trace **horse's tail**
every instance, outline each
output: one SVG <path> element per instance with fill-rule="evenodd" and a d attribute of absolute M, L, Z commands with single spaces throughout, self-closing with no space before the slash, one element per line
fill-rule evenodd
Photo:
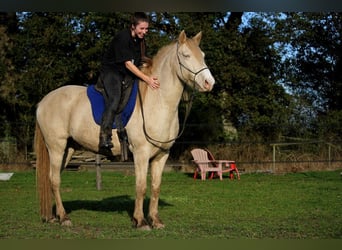
<path fill-rule="evenodd" d="M 41 129 L 37 121 L 36 123 L 34 143 L 34 147 L 36 155 L 36 172 L 37 192 L 39 197 L 40 211 L 40 215 L 43 221 L 49 221 L 52 217 L 52 196 L 51 183 L 49 177 L 50 167 L 50 161 L 48 151 L 44 139 Z"/>

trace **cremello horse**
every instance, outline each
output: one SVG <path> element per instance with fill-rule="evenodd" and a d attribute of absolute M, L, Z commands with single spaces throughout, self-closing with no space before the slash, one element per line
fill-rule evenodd
<path fill-rule="evenodd" d="M 169 155 L 169 150 L 173 144 L 179 130 L 178 108 L 184 89 L 186 85 L 201 92 L 212 90 L 215 81 L 204 60 L 204 55 L 199 46 L 202 34 L 201 32 L 192 38 L 188 38 L 183 30 L 177 40 L 159 50 L 157 54 L 153 57 L 152 64 L 142 69 L 147 74 L 158 76 L 161 87 L 157 90 L 152 90 L 143 82 L 139 81 L 139 93 L 133 113 L 126 127 L 129 143 L 129 148 L 133 154 L 135 170 L 136 188 L 135 206 L 133 220 L 136 227 L 141 229 L 160 228 L 165 227 L 158 215 L 158 203 L 163 169 Z M 100 127 L 93 120 L 91 108 L 86 91 L 86 87 L 70 85 L 58 88 L 45 96 L 38 105 L 36 114 L 35 148 L 37 159 L 36 165 L 37 177 L 37 185 L 40 203 L 40 216 L 45 221 L 58 221 L 63 225 L 72 225 L 64 209 L 60 193 L 61 171 L 68 163 L 74 151 L 75 142 L 87 149 L 94 152 L 98 152 L 99 137 Z M 151 175 L 151 191 L 148 220 L 144 220 L 143 203 L 146 191 L 148 170 L 150 165 Z M 120 155 L 120 143 L 115 129 L 113 132 L 113 144 L 112 155 Z M 55 198 L 56 218 L 52 213 L 53 197 Z"/>

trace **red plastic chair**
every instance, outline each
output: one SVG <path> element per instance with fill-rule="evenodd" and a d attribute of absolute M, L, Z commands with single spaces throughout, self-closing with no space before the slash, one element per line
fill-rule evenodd
<path fill-rule="evenodd" d="M 194 174 L 194 179 L 196 179 L 198 174 L 200 173 L 201 175 L 201 179 L 205 181 L 207 173 L 211 173 L 210 174 L 209 180 L 213 178 L 216 173 L 222 181 L 223 178 L 222 175 L 224 173 L 229 173 L 229 177 L 230 179 L 234 179 L 234 172 L 235 172 L 238 180 L 240 179 L 240 175 L 238 170 L 236 166 L 236 162 L 235 161 L 227 160 L 215 160 L 213 156 L 210 151 L 203 149 L 197 148 L 190 151 L 192 155 L 194 160 L 192 161 L 196 164 L 196 168 Z"/>

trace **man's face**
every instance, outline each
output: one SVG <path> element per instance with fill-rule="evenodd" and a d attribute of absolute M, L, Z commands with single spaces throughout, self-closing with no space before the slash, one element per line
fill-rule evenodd
<path fill-rule="evenodd" d="M 139 22 L 136 26 L 132 26 L 133 31 L 134 35 L 135 36 L 141 39 L 144 38 L 145 35 L 148 31 L 149 23 L 147 22 Z"/>

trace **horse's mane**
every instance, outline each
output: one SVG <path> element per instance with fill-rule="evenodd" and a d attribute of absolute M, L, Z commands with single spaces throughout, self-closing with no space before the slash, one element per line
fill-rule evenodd
<path fill-rule="evenodd" d="M 164 46 L 160 49 L 158 50 L 157 54 L 152 57 L 152 59 L 148 58 L 143 59 L 143 63 L 140 69 L 143 73 L 149 76 L 153 75 L 152 74 L 154 64 L 155 65 L 159 65 L 160 61 L 166 58 L 166 56 L 172 48 L 176 41 L 174 41 L 169 44 Z M 141 84 L 139 87 L 142 95 L 144 98 L 147 88 L 148 88 L 147 84 Z"/>
<path fill-rule="evenodd" d="M 166 54 L 169 53 L 170 50 L 176 41 L 175 41 L 171 43 L 162 47 L 162 48 L 158 50 L 157 54 L 151 59 L 146 60 L 145 59 L 143 64 L 141 67 L 141 71 L 147 75 L 149 75 L 149 77 L 152 73 L 153 66 L 159 64 L 159 60 L 164 59 Z"/>

